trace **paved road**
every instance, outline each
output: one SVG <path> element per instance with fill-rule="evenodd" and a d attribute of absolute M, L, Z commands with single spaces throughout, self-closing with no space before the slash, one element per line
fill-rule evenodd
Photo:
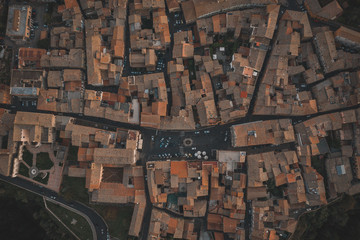
<path fill-rule="evenodd" d="M 245 117 L 226 124 L 199 129 L 192 131 L 160 131 L 131 124 L 118 122 L 100 118 L 92 117 L 69 113 L 63 113 L 62 115 L 76 118 L 77 124 L 95 127 L 110 130 L 121 128 L 139 130 L 143 133 L 144 143 L 143 156 L 141 164 L 145 167 L 146 161 L 153 160 L 166 159 L 169 157 L 162 157 L 163 154 L 168 154 L 172 156 L 172 159 L 184 159 L 176 156 L 177 155 L 191 154 L 191 157 L 185 159 L 195 159 L 194 153 L 198 151 L 205 151 L 210 159 L 215 159 L 215 149 L 234 149 L 231 146 L 229 129 L 231 125 L 245 123 L 254 121 L 287 118 L 292 119 L 293 123 L 304 121 L 309 118 L 328 113 L 340 111 L 336 110 L 305 116 L 296 117 L 267 115 L 265 116 L 256 116 L 252 114 L 256 99 L 256 93 L 251 102 L 248 113 Z M 69 208 L 79 211 L 88 216 L 96 230 L 97 239 L 106 239 L 108 230 L 106 224 L 100 216 L 93 210 L 79 203 L 69 203 L 52 191 L 38 186 L 19 178 L 9 178 L 0 175 L 0 179 L 37 194 L 48 198 L 52 197 L 56 197 L 55 201 Z M 171 36 L 171 44 L 169 49 L 173 48 L 173 34 L 178 31 L 190 29 L 193 25 L 180 25 L 176 22 L 183 20 L 181 14 L 177 15 L 167 12 L 169 19 L 169 25 Z M 277 146 L 259 146 L 240 148 L 235 149 L 246 151 L 249 154 L 275 150 L 288 149 L 295 149 L 295 143 L 290 143 Z M 147 238 L 152 206 L 149 197 L 147 186 L 145 183 L 145 188 L 147 200 L 144 219 L 141 232 L 142 234 L 141 239 Z M 16 111 L 39 112 L 60 115 L 59 113 L 44 111 L 40 111 L 35 109 L 25 108 L 19 102 L 14 105 L 8 105 L 0 104 L 1 108 L 10 109 L 14 114 Z M 123 74 L 126 76 L 131 75 L 133 70 L 129 65 L 129 49 L 130 45 L 129 38 L 126 38 L 125 56 L 127 58 Z M 246 211 L 245 226 L 248 236 L 251 223 L 251 214 Z M 96 90 L 101 90 L 113 92 L 117 91 L 117 87 L 99 88 L 91 87 L 87 85 L 86 87 Z M 161 58 L 166 62 L 172 59 L 172 55 L 171 50 L 167 50 Z M 192 146 L 183 146 L 184 139 L 192 139 Z M 290 4 L 289 9 L 300 10 L 298 4 Z M 261 82 L 262 70 L 256 85 L 255 94 Z M 270 51 L 268 51 L 264 64 L 265 69 L 269 58 Z M 170 81 L 169 77 L 165 74 L 167 86 L 169 86 Z M 345 110 L 358 108 L 360 105 L 342 109 Z M 311 26 L 319 25 L 311 20 Z M 127 36 L 129 36 L 128 28 L 127 26 L 126 31 Z M 247 203 L 247 209 L 250 209 L 250 203 Z M 169 99 L 171 104 L 171 93 L 169 93 Z M 87 18 L 86 14 L 82 11 L 85 18 Z M 166 72 L 166 63 L 163 71 Z M 146 169 L 144 168 L 144 175 L 146 175 Z M 101 233 L 103 228 L 104 234 Z"/>
<path fill-rule="evenodd" d="M 57 203 L 67 207 L 69 210 L 73 209 L 80 212 L 88 217 L 91 221 L 93 225 L 92 228 L 95 228 L 96 232 L 96 239 L 101 240 L 107 240 L 107 226 L 103 219 L 92 209 L 78 202 L 74 202 L 70 203 L 66 201 L 55 192 L 45 188 L 41 187 L 23 179 L 19 178 L 15 178 L 7 177 L 0 175 L 0 180 L 9 183 L 26 190 L 38 195 L 48 198 L 53 198 L 53 201 L 57 202 Z M 102 235 L 101 229 L 103 229 L 103 233 Z"/>
<path fill-rule="evenodd" d="M 43 197 L 43 199 L 44 205 L 47 211 L 51 214 L 67 229 L 76 239 L 81 240 L 64 222 L 50 209 L 49 209 L 47 205 L 47 201 L 49 201 L 59 206 L 66 207 L 65 205 L 61 205 L 57 203 L 57 202 L 52 199 Z M 96 233 L 92 223 L 89 219 L 88 221 L 93 231 L 93 236 L 96 236 Z M 80 212 L 77 213 L 83 216 L 87 217 L 88 216 L 84 215 Z M 72 208 L 70 211 L 74 211 Z M 96 237 L 93 238 L 96 239 Z"/>
<path fill-rule="evenodd" d="M 195 150 L 191 149 L 196 146 L 197 150 L 206 151 L 211 158 L 209 159 L 215 159 L 214 153 L 213 149 L 232 149 L 229 141 L 224 141 L 226 132 L 229 132 L 230 125 L 255 121 L 285 118 L 289 118 L 296 122 L 304 121 L 309 118 L 333 112 L 336 112 L 340 110 L 334 110 L 326 112 L 306 116 L 294 117 L 282 116 L 284 117 L 274 116 L 261 116 L 247 115 L 246 117 L 233 122 L 200 130 L 188 131 L 158 131 L 154 129 L 141 127 L 141 126 L 112 121 L 104 119 L 84 116 L 77 114 L 60 114 L 76 118 L 79 124 L 102 128 L 112 130 L 118 127 L 139 130 L 143 133 L 144 143 L 151 143 L 149 144 L 144 144 L 143 155 L 150 156 L 162 153 L 167 153 L 174 154 L 180 152 L 182 148 L 182 142 L 184 138 L 189 138 L 193 139 L 193 146 L 183 148 L 184 153 L 189 152 L 193 154 Z M 108 231 L 105 223 L 95 211 L 78 203 L 70 204 L 53 192 L 35 185 L 22 179 L 16 178 L 8 178 L 0 176 L 1 179 L 33 192 L 40 195 L 48 197 L 53 196 L 57 196 L 57 201 L 74 208 L 89 216 L 95 227 L 99 239 L 106 239 L 106 235 Z M 260 146 L 241 148 L 236 149 L 243 150 L 249 154 L 261 151 L 269 151 L 283 149 L 294 149 L 294 144 L 286 144 L 278 146 Z M 0 104 L 0 108 L 10 109 L 14 114 L 16 111 L 39 112 L 59 115 L 58 113 L 35 110 L 13 105 Z M 148 203 L 145 212 L 145 216 L 144 223 L 142 227 L 142 236 L 144 240 L 147 235 L 151 211 L 152 207 L 148 198 Z M 168 149 L 160 148 L 161 138 L 168 139 L 170 136 L 172 145 L 169 144 Z M 360 107 L 360 104 L 342 109 L 345 110 L 354 109 Z M 142 163 L 144 167 L 147 160 L 152 160 L 145 157 Z M 101 229 L 104 229 L 104 235 L 101 235 Z M 150 136 L 154 136 L 154 141 L 153 143 Z M 249 220 L 249 215 L 247 212 L 246 219 Z M 204 131 L 209 131 L 209 133 L 204 133 Z"/>

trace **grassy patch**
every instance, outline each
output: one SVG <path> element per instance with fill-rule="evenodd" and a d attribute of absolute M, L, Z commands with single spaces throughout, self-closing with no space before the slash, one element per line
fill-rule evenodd
<path fill-rule="evenodd" d="M 326 176 L 326 170 L 325 163 L 325 159 L 320 159 L 319 156 L 312 156 L 311 159 L 311 164 L 313 168 L 325 178 Z"/>
<path fill-rule="evenodd" d="M 50 176 L 49 172 L 44 179 L 42 174 L 44 173 L 40 173 L 34 178 L 32 179 L 43 184 L 47 184 L 49 179 L 49 174 Z"/>
<path fill-rule="evenodd" d="M 128 238 L 128 232 L 130 227 L 131 219 L 133 211 L 133 207 L 125 206 L 114 206 L 98 205 L 94 205 L 96 206 L 92 206 L 104 219 L 106 222 L 109 228 L 109 232 L 112 237 L 115 237 L 121 240 L 127 240 Z"/>
<path fill-rule="evenodd" d="M 1 137 L 2 141 L 1 145 L 1 149 L 7 149 L 9 141 L 9 136 L 7 135 L 5 136 L 3 136 Z"/>
<path fill-rule="evenodd" d="M 142 29 L 152 29 L 153 27 L 153 21 L 150 17 L 150 19 L 144 18 L 141 19 L 142 25 Z"/>
<path fill-rule="evenodd" d="M 328 144 L 330 148 L 339 149 L 341 148 L 341 142 L 340 138 L 337 137 L 333 131 L 332 130 L 326 138 Z"/>
<path fill-rule="evenodd" d="M 62 222 L 76 234 L 80 239 L 87 240 L 93 239 L 92 232 L 90 226 L 86 220 L 81 216 L 71 211 L 50 202 L 46 202 L 48 207 L 56 216 L 60 218 Z"/>
<path fill-rule="evenodd" d="M 355 27 L 359 27 L 360 25 L 360 14 L 359 16 L 360 8 L 360 0 L 346 0 L 349 5 L 349 7 L 345 9 L 344 10 L 343 14 L 338 18 L 334 21 L 337 21 L 344 24 Z M 340 4 L 345 1 L 343 0 L 341 0 L 340 3 Z"/>
<path fill-rule="evenodd" d="M 85 178 L 79 178 L 73 177 L 63 176 L 62 186 L 61 187 L 60 194 L 68 201 L 78 201 L 88 205 L 89 202 L 89 197 L 87 189 L 85 187 Z"/>
<path fill-rule="evenodd" d="M 69 165 L 72 165 L 77 164 L 78 156 L 77 158 L 78 154 L 78 151 L 79 147 L 75 146 L 70 146 L 68 151 L 67 160 L 69 163 Z"/>
<path fill-rule="evenodd" d="M 331 0 L 319 0 L 319 3 L 321 7 L 324 7 L 331 2 L 333 1 Z"/>
<path fill-rule="evenodd" d="M 341 200 L 337 201 L 332 204 L 323 207 L 316 211 L 307 213 L 300 218 L 296 229 L 293 235 L 290 239 L 293 240 L 300 240 L 304 239 L 309 240 L 321 240 L 330 239 L 334 240 L 355 239 L 360 239 L 360 221 L 358 221 L 360 213 L 360 202 L 359 195 L 355 196 L 344 195 Z"/>
<path fill-rule="evenodd" d="M 215 54 L 217 49 L 221 47 L 224 47 L 226 56 L 230 57 L 231 56 L 236 52 L 238 48 L 242 45 L 240 40 L 234 38 L 231 34 L 228 34 L 223 37 L 218 37 L 219 39 L 214 38 L 214 42 L 210 47 L 210 53 L 211 55 Z"/>
<path fill-rule="evenodd" d="M 285 185 L 280 186 L 276 187 L 275 183 L 275 179 L 273 178 L 272 178 L 268 180 L 266 184 L 267 186 L 267 190 L 274 196 L 279 197 L 283 197 L 283 190 L 285 186 Z"/>
<path fill-rule="evenodd" d="M 25 147 L 24 146 L 23 153 L 23 160 L 31 167 L 33 164 L 33 154 Z"/>
<path fill-rule="evenodd" d="M 51 13 L 44 13 L 43 18 L 44 23 L 47 25 L 49 25 L 54 22 L 52 18 Z"/>
<path fill-rule="evenodd" d="M 3 2 L 0 7 L 0 34 L 5 34 L 6 30 L 6 26 L 7 20 L 8 11 L 6 10 L 8 10 L 7 5 L 9 4 L 7 4 L 4 2 Z"/>
<path fill-rule="evenodd" d="M 46 39 L 39 40 L 37 43 L 37 47 L 40 48 L 45 49 L 49 49 L 50 47 L 50 38 L 44 38 Z"/>
<path fill-rule="evenodd" d="M 0 59 L 0 82 L 1 84 L 10 85 L 11 73 L 11 68 L 10 70 L 11 65 L 10 65 L 12 58 L 12 50 L 9 48 L 8 47 L 5 51 L 3 59 Z M 3 48 L 0 48 L 0 52 L 2 49 Z"/>
<path fill-rule="evenodd" d="M 64 240 L 62 239 L 70 240 L 75 239 L 59 222 L 48 213 L 44 206 L 43 199 L 37 195 L 31 193 L 7 183 L 0 181 L 0 209 L 1 235 L 1 239 L 41 239 Z"/>
<path fill-rule="evenodd" d="M 29 177 L 29 170 L 26 166 L 25 164 L 21 163 L 20 162 L 19 170 L 19 174 L 25 177 Z"/>
<path fill-rule="evenodd" d="M 53 163 L 50 158 L 48 153 L 46 152 L 40 152 L 42 153 L 38 153 L 36 157 L 36 167 L 40 170 L 47 170 L 52 168 L 54 164 Z"/>

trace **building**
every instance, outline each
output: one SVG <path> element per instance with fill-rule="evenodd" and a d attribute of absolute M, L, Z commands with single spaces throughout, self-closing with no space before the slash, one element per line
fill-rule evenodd
<path fill-rule="evenodd" d="M 32 21 L 31 17 L 32 11 L 32 7 L 28 5 L 13 5 L 9 6 L 7 22 L 6 35 L 12 39 L 12 40 L 20 43 L 20 44 L 30 39 L 30 30 L 32 26 Z"/>
<path fill-rule="evenodd" d="M 141 149 L 142 141 L 140 133 L 134 130 L 117 129 L 116 131 L 110 131 L 74 124 L 72 118 L 65 122 L 66 125 L 64 130 L 60 132 L 60 137 L 65 140 L 70 139 L 73 146 L 79 146 L 78 153 L 78 166 L 72 166 L 69 170 L 69 174 L 79 177 L 85 176 L 86 182 L 86 186 L 91 194 L 91 201 L 98 203 L 127 204 L 135 204 L 135 206 L 130 226 L 129 235 L 138 237 L 140 232 L 146 204 L 143 170 L 142 166 L 134 166 L 139 157 L 138 149 Z"/>
<path fill-rule="evenodd" d="M 232 147 L 241 147 L 259 145 L 273 144 L 276 145 L 295 141 L 295 137 L 293 127 L 291 124 L 291 120 L 287 119 L 280 120 L 273 120 L 253 122 L 243 124 L 233 125 L 230 129 L 231 133 Z"/>
<path fill-rule="evenodd" d="M 328 1 L 324 1 L 328 4 L 322 5 L 321 2 L 323 1 L 315 0 L 304 0 L 304 4 L 308 11 L 309 15 L 313 18 L 317 18 L 321 20 L 327 21 L 328 20 L 333 20 L 340 16 L 342 14 L 343 10 L 337 0 Z"/>
<path fill-rule="evenodd" d="M 68 176 L 71 177 L 86 177 L 86 169 L 84 168 L 77 167 L 73 166 L 69 166 L 68 171 Z"/>
<path fill-rule="evenodd" d="M 14 152 L 14 148 L 15 146 L 12 139 L 13 135 L 14 120 L 15 116 L 14 114 L 10 114 L 7 110 L 4 109 L 0 109 L 0 164 L 0 174 L 5 176 L 9 176 L 12 174 L 11 172 L 13 156 Z"/>
<path fill-rule="evenodd" d="M 237 163 L 245 163 L 246 156 L 246 152 L 240 151 L 221 150 L 217 150 L 216 153 L 216 159 L 220 162 L 225 163 L 226 161 L 227 165 L 227 171 L 234 171 L 237 167 Z"/>
<path fill-rule="evenodd" d="M 310 206 L 316 206 L 320 205 L 327 204 L 325 188 L 324 181 L 324 177 L 327 177 L 325 176 L 321 176 L 314 168 L 310 167 L 305 167 L 304 170 L 303 175 L 305 187 L 306 191 L 307 203 Z"/>
<path fill-rule="evenodd" d="M 331 72 L 337 70 L 344 69 L 345 65 L 345 59 L 339 57 L 338 52 L 336 49 L 335 40 L 333 32 L 329 30 L 325 29 L 317 29 L 318 31 L 315 35 L 314 39 L 314 43 L 316 50 L 316 52 L 320 60 L 320 62 L 324 69 L 325 73 Z"/>
<path fill-rule="evenodd" d="M 185 219 L 177 217 L 174 217 L 171 215 L 155 208 L 152 209 L 152 210 L 149 228 L 149 234 L 147 237 L 148 240 L 162 239 L 164 237 L 168 236 L 172 236 L 177 239 L 195 240 L 198 238 L 197 234 L 194 230 L 194 220 Z"/>
<path fill-rule="evenodd" d="M 128 234 L 131 236 L 139 237 L 139 233 L 140 233 L 143 221 L 144 213 L 145 213 L 146 201 L 145 197 L 144 197 L 142 202 L 138 203 L 136 203 L 134 209 L 130 225 L 129 232 Z"/>
<path fill-rule="evenodd" d="M 130 39 L 131 51 L 134 51 L 146 49 L 163 50 L 167 49 L 170 45 L 170 35 L 168 23 L 168 20 L 165 9 L 165 0 L 161 1 L 143 1 L 142 4 L 139 2 L 133 3 L 130 13 L 129 18 Z M 150 12 L 152 15 L 152 22 L 148 22 L 149 26 L 145 27 L 142 20 L 146 19 L 150 20 Z"/>
<path fill-rule="evenodd" d="M 14 124 L 13 141 L 18 142 L 39 143 L 53 143 L 55 140 L 55 116 L 51 114 L 47 114 L 30 112 L 17 112 L 15 117 Z"/>
<path fill-rule="evenodd" d="M 42 56 L 46 54 L 46 50 L 45 49 L 31 48 L 19 48 L 18 61 L 18 68 L 21 69 L 41 69 L 40 61 Z"/>
<path fill-rule="evenodd" d="M 185 59 L 192 58 L 194 54 L 194 47 L 192 43 L 188 43 L 182 42 L 184 43 L 176 44 L 175 44 L 173 48 L 173 52 L 172 57 L 175 58 L 183 58 Z"/>
<path fill-rule="evenodd" d="M 356 31 L 350 29 L 343 26 L 342 26 L 334 32 L 335 40 L 339 42 L 348 47 L 360 50 L 360 33 Z"/>
<path fill-rule="evenodd" d="M 155 71 L 155 70 L 157 59 L 154 49 L 144 49 L 140 52 L 131 52 L 129 56 L 130 66 L 133 68 L 146 68 L 147 71 Z"/>
<path fill-rule="evenodd" d="M 210 194 L 207 218 L 207 230 L 212 232 L 216 239 L 224 239 L 225 234 L 231 239 L 244 239 L 245 230 L 243 224 L 245 220 L 246 206 L 244 199 L 245 192 L 247 188 L 247 175 L 243 170 L 246 159 L 246 153 L 238 151 L 228 151 L 218 150 L 216 156 L 218 161 L 209 172 L 211 181 L 209 181 L 210 189 Z"/>
<path fill-rule="evenodd" d="M 302 80 L 301 76 L 313 82 L 322 77 L 315 72 L 319 72 L 320 68 L 317 58 L 313 51 L 311 44 L 301 44 L 302 41 L 311 39 L 313 35 L 307 14 L 303 12 L 294 11 L 290 10 L 286 10 L 278 24 L 278 34 L 271 53 L 270 60 L 265 71 L 265 74 L 258 91 L 254 110 L 254 114 L 261 115 L 307 115 L 317 113 L 317 103 L 310 91 L 300 91 L 296 84 L 302 84 Z M 302 61 L 294 61 L 299 55 L 300 52 L 302 55 Z M 310 69 L 305 69 L 305 66 Z"/>
<path fill-rule="evenodd" d="M 278 239 L 269 237 L 262 236 L 275 235 L 277 231 L 286 231 L 292 233 L 295 231 L 296 223 L 295 217 L 292 212 L 307 206 L 317 206 L 327 204 L 324 183 L 324 178 L 314 169 L 309 166 L 304 166 L 300 169 L 299 160 L 295 151 L 284 150 L 280 152 L 266 152 L 257 154 L 247 155 L 247 185 L 247 199 L 252 201 L 251 212 L 250 212 L 252 220 L 251 239 Z"/>
<path fill-rule="evenodd" d="M 60 131 L 60 137 L 69 142 L 74 146 L 78 146 L 78 162 L 71 171 L 72 174 L 77 174 L 82 175 L 84 172 L 77 168 L 85 169 L 86 186 L 91 194 L 91 201 L 95 202 L 112 203 L 139 203 L 144 204 L 145 198 L 143 168 L 135 165 L 139 157 L 138 149 L 141 148 L 142 141 L 140 133 L 134 130 L 117 129 L 116 131 L 111 131 L 85 126 L 74 124 L 73 119 L 68 119 L 64 124 L 64 130 Z M 135 228 L 132 233 L 138 232 Z"/>
<path fill-rule="evenodd" d="M 181 11 L 180 5 L 178 1 L 176 0 L 166 0 L 166 4 L 168 9 L 170 13 L 177 12 Z"/>
<path fill-rule="evenodd" d="M 84 104 L 83 98 L 84 94 L 83 90 L 84 84 L 84 77 L 82 71 L 79 69 L 65 69 L 61 71 L 48 71 L 46 82 L 47 89 L 40 89 L 37 104 L 37 109 L 42 110 L 58 112 L 63 112 L 82 113 Z"/>
<path fill-rule="evenodd" d="M 352 173 L 350 162 L 349 158 L 343 156 L 341 157 L 331 157 L 327 159 L 325 163 L 328 181 L 329 189 L 329 193 L 330 197 L 335 197 L 339 193 L 347 193 L 352 185 L 351 182 L 353 178 Z"/>
<path fill-rule="evenodd" d="M 11 102 L 10 87 L 8 85 L 0 84 L 0 103 L 5 104 L 11 104 Z"/>
<path fill-rule="evenodd" d="M 263 0 L 259 1 L 255 0 L 191 0 L 187 1 L 183 1 L 181 4 L 185 19 L 187 24 L 191 23 L 195 21 L 200 18 L 210 17 L 211 16 L 219 13 L 233 10 L 237 10 L 242 8 L 257 7 L 265 6 L 269 4 L 277 3 L 279 1 Z"/>
<path fill-rule="evenodd" d="M 146 164 L 148 180 L 147 182 L 149 191 L 150 199 L 154 206 L 161 208 L 166 208 L 174 212 L 179 213 L 187 217 L 198 217 L 205 216 L 207 201 L 203 199 L 208 195 L 208 179 L 212 169 L 217 167 L 216 162 L 194 161 L 189 162 L 185 161 L 151 161 Z"/>
<path fill-rule="evenodd" d="M 302 38 L 303 40 L 307 40 L 313 37 L 313 36 L 311 28 L 308 17 L 306 13 L 307 12 L 303 12 L 288 10 L 286 10 L 286 11 L 283 16 L 282 15 L 281 21 L 287 21 L 291 22 L 292 26 L 292 28 L 297 29 L 301 28 L 301 32 Z"/>
<path fill-rule="evenodd" d="M 317 100 L 317 104 L 319 112 L 322 112 L 331 110 L 338 109 L 348 106 L 352 106 L 358 104 L 359 100 L 357 89 L 357 72 L 342 72 L 327 79 L 314 86 L 311 90 L 313 95 Z"/>
<path fill-rule="evenodd" d="M 44 70 L 21 69 L 13 69 L 12 72 L 11 76 L 10 89 L 10 93 L 12 96 L 16 96 L 22 98 L 36 98 L 39 94 L 40 89 L 42 88 L 44 79 L 45 79 L 45 75 L 46 75 Z"/>
<path fill-rule="evenodd" d="M 84 51 L 81 49 L 71 49 L 68 51 L 61 49 L 62 50 L 55 49 L 57 50 L 52 50 L 47 54 L 41 56 L 40 64 L 42 68 L 62 68 L 60 69 L 67 68 L 84 68 L 85 64 Z M 89 67 L 89 62 L 87 62 L 88 66 L 86 67 Z"/>

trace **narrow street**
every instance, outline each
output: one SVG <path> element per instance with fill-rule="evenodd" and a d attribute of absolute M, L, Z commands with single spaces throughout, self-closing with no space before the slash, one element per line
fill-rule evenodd
<path fill-rule="evenodd" d="M 261 70 L 255 85 L 254 95 L 251 100 L 249 108 L 245 117 L 220 125 L 204 127 L 189 131 L 158 130 L 128 123 L 114 121 L 97 117 L 85 116 L 83 114 L 50 112 L 22 106 L 20 101 L 12 104 L 0 104 L 0 108 L 8 109 L 13 115 L 18 111 L 44 113 L 75 118 L 75 124 L 113 131 L 119 128 L 137 130 L 141 132 L 144 142 L 140 160 L 137 164 L 143 166 L 145 186 L 146 206 L 139 239 L 147 240 L 148 236 L 152 209 L 157 208 L 152 205 L 149 194 L 146 165 L 148 161 L 171 160 L 196 160 L 195 153 L 199 151 L 205 154 L 209 160 L 216 160 L 216 150 L 227 150 L 244 151 L 248 154 L 253 154 L 271 151 L 296 150 L 296 142 L 277 145 L 265 145 L 234 148 L 231 144 L 231 138 L 230 127 L 233 125 L 259 121 L 283 119 L 291 119 L 293 125 L 317 116 L 340 111 L 339 109 L 303 116 L 254 115 L 254 109 L 257 98 L 257 93 L 264 77 L 265 70 L 268 65 L 272 50 L 268 50 Z M 55 202 L 75 212 L 79 212 L 90 220 L 90 225 L 98 239 L 102 240 L 109 239 L 108 226 L 101 216 L 94 210 L 78 202 L 67 202 L 55 192 L 42 187 L 20 178 L 13 178 L 0 175 L 0 180 L 14 185 L 45 198 L 51 198 Z M 178 21 L 183 21 L 183 14 L 169 13 L 166 7 L 171 39 L 171 45 L 164 51 L 158 53 L 165 65 L 163 69 L 166 85 L 168 89 L 168 112 L 170 112 L 172 104 L 172 99 L 169 75 L 167 73 L 167 62 L 172 60 L 172 51 L 174 44 L 174 33 L 191 29 L 195 25 L 178 24 Z M 125 35 L 125 47 L 124 68 L 121 76 L 129 76 L 134 74 L 134 69 L 130 68 L 129 55 L 131 50 L 130 45 L 130 36 L 128 23 L 126 22 Z M 250 239 L 251 221 L 251 201 L 247 201 L 246 191 L 244 197 L 246 207 L 245 220 L 244 224 L 246 239 Z M 304 90 L 310 91 L 313 86 L 341 72 L 360 70 L 356 69 L 344 69 L 326 74 L 324 79 L 306 86 Z M 118 92 L 118 86 L 95 87 L 87 84 L 84 86 L 88 89 L 111 92 Z M 13 48 L 12 69 L 15 61 L 14 57 L 19 47 L 5 37 L 5 43 Z M 45 10 L 42 4 L 37 10 L 40 26 L 43 27 L 42 16 Z M 301 11 L 300 6 L 294 1 L 290 1 L 287 9 Z M 160 209 L 173 217 L 181 217 L 185 219 L 196 219 L 182 216 L 166 209 Z M 30 45 L 35 48 L 39 37 L 40 28 Z M 273 48 L 274 42 L 279 32 L 275 29 L 274 36 L 269 45 Z M 342 111 L 359 108 L 360 104 L 341 109 Z M 321 25 L 313 19 L 309 19 L 312 27 Z M 326 24 L 331 27 L 340 26 L 331 21 Z M 198 219 L 206 225 L 206 215 Z M 286 8 L 281 7 L 281 12 L 277 18 L 280 19 Z M 88 18 L 83 9 L 80 7 L 84 19 Z M 84 30 L 84 45 L 86 49 L 86 34 Z M 83 70 L 84 76 L 87 81 L 87 71 Z M 127 11 L 127 20 L 129 15 L 129 5 Z M 80 6 L 80 0 L 76 0 Z"/>

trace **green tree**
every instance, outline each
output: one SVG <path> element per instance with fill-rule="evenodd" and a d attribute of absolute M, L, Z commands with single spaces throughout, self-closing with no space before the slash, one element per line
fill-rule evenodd
<path fill-rule="evenodd" d="M 45 49 L 49 49 L 50 47 L 50 39 L 48 38 L 44 38 L 46 39 L 39 40 L 37 43 L 37 47 L 40 48 Z"/>

